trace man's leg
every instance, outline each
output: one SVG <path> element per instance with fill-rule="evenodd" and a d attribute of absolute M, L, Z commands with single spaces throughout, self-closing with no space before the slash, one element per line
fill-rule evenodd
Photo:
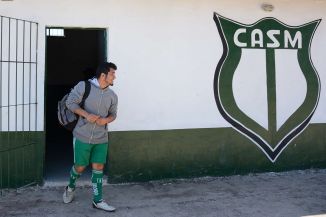
<path fill-rule="evenodd" d="M 68 186 L 71 189 L 75 189 L 76 181 L 80 176 L 85 169 L 85 167 L 83 166 L 79 166 L 73 165 L 75 166 L 72 166 L 70 173 L 70 178 Z"/>
<path fill-rule="evenodd" d="M 97 144 L 93 147 L 91 155 L 92 169 L 92 175 L 93 197 L 93 207 L 96 208 L 111 212 L 116 210 L 114 207 L 107 204 L 102 198 L 102 192 L 103 172 L 104 164 L 106 163 L 106 159 L 108 150 L 108 144 L 106 143 L 104 144 Z"/>
<path fill-rule="evenodd" d="M 91 153 L 91 148 L 92 148 L 90 144 L 84 143 L 75 138 L 73 139 L 74 155 L 74 165 L 71 170 L 70 173 L 70 175 L 69 188 L 74 189 L 75 187 L 76 181 L 89 163 L 89 161 Z"/>
<path fill-rule="evenodd" d="M 104 164 L 96 163 L 92 163 L 92 178 L 91 178 L 93 189 L 93 200 L 96 204 L 97 203 L 102 201 L 102 188 L 103 176 L 103 172 Z"/>
<path fill-rule="evenodd" d="M 91 150 L 91 145 L 89 144 L 84 143 L 74 138 L 73 142 L 74 146 L 74 166 L 72 166 L 70 173 L 69 185 L 67 186 L 66 187 L 63 195 L 63 199 L 64 203 L 69 203 L 73 200 L 74 196 L 74 192 L 76 184 L 77 179 L 79 178 L 81 174 L 89 163 L 90 156 Z"/>

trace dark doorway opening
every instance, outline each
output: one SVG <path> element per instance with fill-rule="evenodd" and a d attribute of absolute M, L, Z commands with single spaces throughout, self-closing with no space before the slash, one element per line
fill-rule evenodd
<path fill-rule="evenodd" d="M 85 29 L 55 28 L 46 28 L 46 107 L 46 141 L 45 164 L 45 181 L 68 181 L 70 168 L 73 164 L 73 156 L 72 133 L 60 126 L 57 119 L 57 102 L 74 86 L 80 81 L 93 77 L 97 66 L 101 62 L 106 61 L 106 29 Z"/>

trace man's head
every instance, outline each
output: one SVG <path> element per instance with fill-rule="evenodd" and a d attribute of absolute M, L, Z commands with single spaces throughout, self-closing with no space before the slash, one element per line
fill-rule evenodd
<path fill-rule="evenodd" d="M 115 78 L 115 71 L 117 70 L 117 66 L 113 63 L 109 62 L 104 62 L 98 66 L 96 73 L 96 78 L 97 78 L 101 88 L 105 88 L 108 86 L 113 86 L 113 82 Z"/>

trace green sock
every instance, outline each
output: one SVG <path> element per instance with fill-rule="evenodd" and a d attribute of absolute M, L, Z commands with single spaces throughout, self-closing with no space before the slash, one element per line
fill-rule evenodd
<path fill-rule="evenodd" d="M 80 176 L 81 174 L 76 171 L 74 166 L 72 166 L 72 168 L 70 172 L 70 176 L 69 185 L 68 184 L 69 188 L 70 188 L 74 189 L 75 187 L 76 181 Z"/>
<path fill-rule="evenodd" d="M 91 178 L 93 189 L 93 201 L 96 203 L 101 201 L 102 199 L 102 185 L 103 175 L 103 171 L 99 170 L 94 170 L 93 168 L 92 173 L 92 178 Z"/>

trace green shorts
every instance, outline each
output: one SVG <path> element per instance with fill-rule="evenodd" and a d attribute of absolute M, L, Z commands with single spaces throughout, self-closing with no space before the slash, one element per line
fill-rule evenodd
<path fill-rule="evenodd" d="M 91 144 L 85 143 L 75 138 L 73 139 L 74 149 L 74 164 L 80 166 L 88 166 L 90 162 L 91 163 L 98 163 L 105 164 L 108 150 L 108 143 L 96 144 Z"/>

